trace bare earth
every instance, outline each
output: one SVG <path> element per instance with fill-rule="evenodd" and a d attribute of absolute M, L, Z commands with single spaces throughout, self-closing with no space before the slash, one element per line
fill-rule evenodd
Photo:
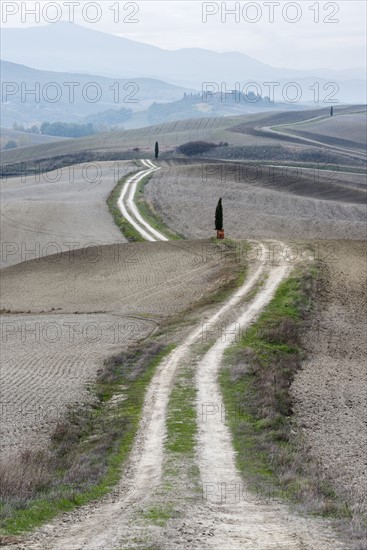
<path fill-rule="evenodd" d="M 1 221 L 2 249 L 0 261 L 1 268 L 23 261 L 89 246 L 126 241 L 115 224 L 107 208 L 106 199 L 120 178 L 137 168 L 133 163 L 115 162 L 89 163 L 68 167 L 49 173 L 13 178 L 1 182 Z"/>
<path fill-rule="evenodd" d="M 49 435 L 56 423 L 62 420 L 69 406 L 92 400 L 86 388 L 93 383 L 97 371 L 108 356 L 121 350 L 133 341 L 138 341 L 151 334 L 156 325 L 150 321 L 117 314 L 67 315 L 60 314 L 46 315 L 31 315 L 7 315 L 2 317 L 1 324 L 2 348 L 1 382 L 0 453 L 2 457 L 28 448 L 43 447 L 49 442 Z"/>
<path fill-rule="evenodd" d="M 327 246 L 320 244 L 320 257 L 323 258 L 317 297 L 318 307 L 309 329 L 305 335 L 305 345 L 309 355 L 302 371 L 299 372 L 293 385 L 293 394 L 295 401 L 295 410 L 307 442 L 310 446 L 313 456 L 321 458 L 322 466 L 342 495 L 356 507 L 366 510 L 365 489 L 367 482 L 367 409 L 366 330 L 366 242 L 354 242 L 339 242 L 333 254 Z"/>
<path fill-rule="evenodd" d="M 362 175 L 320 171 L 315 174 L 304 167 L 300 173 L 293 169 L 276 169 L 266 166 L 220 162 L 216 164 L 168 165 L 162 162 L 162 169 L 154 174 L 146 187 L 146 197 L 166 224 L 188 238 L 203 238 L 214 224 L 213 215 L 218 197 L 223 198 L 226 234 L 238 238 L 277 238 L 286 240 L 295 239 L 364 239 L 366 235 L 366 177 Z"/>

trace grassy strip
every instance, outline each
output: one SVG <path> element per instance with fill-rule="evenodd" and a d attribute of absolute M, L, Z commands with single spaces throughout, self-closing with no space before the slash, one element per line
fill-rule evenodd
<path fill-rule="evenodd" d="M 196 398 L 197 390 L 195 384 L 195 366 L 190 362 L 187 366 L 183 367 L 176 380 L 175 385 L 171 393 L 168 409 L 167 418 L 167 435 L 166 448 L 169 453 L 184 456 L 188 459 L 190 457 L 194 457 L 195 453 L 197 429 L 196 412 Z M 242 285 L 246 276 L 247 268 L 247 264 L 236 264 L 234 269 L 232 264 L 227 280 L 213 293 L 199 301 L 195 305 L 195 311 L 199 308 L 203 308 L 213 304 L 224 302 L 234 291 Z M 215 341 L 216 337 L 212 341 L 204 342 L 197 342 L 193 349 L 196 360 L 205 354 Z M 235 250 L 236 244 L 229 240 L 225 240 L 224 245 L 230 254 Z M 249 245 L 246 243 L 242 244 L 246 251 L 249 250 Z M 192 310 L 189 309 L 185 311 L 185 315 Z M 222 243 L 216 243 L 218 247 Z"/>
<path fill-rule="evenodd" d="M 189 360 L 186 365 L 182 366 L 177 377 L 169 399 L 166 424 L 167 432 L 165 443 L 164 485 L 157 497 L 161 504 L 156 505 L 143 512 L 143 517 L 150 523 L 164 528 L 168 520 L 181 516 L 183 503 L 180 499 L 184 493 L 186 497 L 186 504 L 198 499 L 200 494 L 200 480 L 199 471 L 196 463 L 197 425 L 196 396 L 198 391 L 195 384 L 196 364 L 198 357 L 202 357 L 213 344 L 215 340 L 203 343 L 196 343 L 193 349 L 195 360 Z M 239 263 L 232 265 L 226 281 L 214 292 L 195 305 L 203 308 L 209 305 L 223 301 L 235 289 L 242 284 L 245 276 L 245 267 Z M 225 253 L 229 254 L 227 266 L 233 262 L 232 254 L 236 249 L 237 244 L 228 240 L 224 243 L 215 242 L 213 246 L 222 246 Z M 247 251 L 250 247 L 244 242 L 243 247 Z M 190 313 L 190 307 L 185 314 Z"/>
<path fill-rule="evenodd" d="M 166 457 L 164 468 L 164 475 L 163 498 L 161 493 L 160 497 L 161 503 L 151 507 L 142 514 L 145 519 L 152 524 L 164 527 L 168 520 L 177 517 L 181 514 L 182 502 L 178 502 L 177 497 L 183 494 L 180 486 L 184 488 L 186 494 L 190 486 L 192 490 L 191 498 L 197 493 L 198 489 L 199 472 L 194 461 L 197 428 L 195 399 L 197 391 L 195 387 L 194 369 L 191 365 L 182 369 L 175 381 L 175 385 L 171 393 L 167 413 L 167 436 L 165 441 Z M 188 501 L 191 495 L 187 494 Z"/>
<path fill-rule="evenodd" d="M 174 346 L 164 346 L 152 341 L 142 349 L 138 348 L 122 354 L 107 361 L 100 373 L 94 390 L 95 394 L 94 405 L 70 411 L 65 421 L 58 423 L 52 437 L 52 446 L 48 451 L 35 453 L 28 451 L 22 454 L 16 468 L 13 464 L 2 464 L 3 483 L 1 497 L 0 523 L 3 535 L 14 535 L 31 529 L 54 517 L 58 513 L 71 510 L 110 491 L 120 478 L 122 465 L 129 453 L 138 428 L 146 389 L 159 363 L 172 350 Z M 113 395 L 115 398 L 113 404 L 109 401 Z"/>
<path fill-rule="evenodd" d="M 310 512 L 327 516 L 340 517 L 349 516 L 349 510 L 337 498 L 329 483 L 324 479 L 318 467 L 308 455 L 299 436 L 295 436 L 290 386 L 304 356 L 300 341 L 301 331 L 305 320 L 312 307 L 317 270 L 313 268 L 298 268 L 287 280 L 280 285 L 273 299 L 254 325 L 249 328 L 241 339 L 226 352 L 225 363 L 219 377 L 227 414 L 227 421 L 231 430 L 239 469 L 249 482 L 249 487 L 266 496 L 279 496 L 301 504 Z"/>
<path fill-rule="evenodd" d="M 157 212 L 153 210 L 150 204 L 145 200 L 144 195 L 144 188 L 150 180 L 153 174 L 150 174 L 141 179 L 138 185 L 135 197 L 135 202 L 138 209 L 143 218 L 154 228 L 160 232 L 165 236 L 171 240 L 181 240 L 185 238 L 183 236 L 173 231 L 167 227 L 159 216 Z"/>
<path fill-rule="evenodd" d="M 194 456 L 195 446 L 195 441 L 197 430 L 195 400 L 197 391 L 194 384 L 192 369 L 186 368 L 181 372 L 176 381 L 175 386 L 171 394 L 167 418 L 167 437 L 166 448 L 169 452 L 190 457 Z"/>

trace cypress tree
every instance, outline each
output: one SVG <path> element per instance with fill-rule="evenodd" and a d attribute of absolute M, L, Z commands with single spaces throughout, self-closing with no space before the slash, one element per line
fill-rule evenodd
<path fill-rule="evenodd" d="M 159 145 L 157 141 L 155 144 L 155 159 L 158 159 L 159 155 Z"/>
<path fill-rule="evenodd" d="M 217 205 L 215 213 L 215 229 L 218 231 L 222 231 L 223 229 L 223 213 L 222 202 L 222 198 L 220 198 Z"/>

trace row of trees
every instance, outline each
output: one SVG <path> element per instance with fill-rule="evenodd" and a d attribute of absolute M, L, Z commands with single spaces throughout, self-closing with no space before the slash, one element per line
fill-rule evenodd
<path fill-rule="evenodd" d="M 15 122 L 14 122 L 12 128 L 13 126 L 13 130 L 23 132 L 37 134 L 41 133 L 40 132 L 40 130 L 38 126 L 34 125 L 28 128 L 24 127 L 24 125 L 23 124 L 19 124 Z"/>
<path fill-rule="evenodd" d="M 40 127 L 40 133 L 44 135 L 75 138 L 83 137 L 95 134 L 96 132 L 92 123 L 84 124 L 68 123 L 56 122 L 52 123 L 44 122 Z"/>
<path fill-rule="evenodd" d="M 78 138 L 95 134 L 96 130 L 94 126 L 91 122 L 86 124 L 55 122 L 52 123 L 44 122 L 40 126 L 34 125 L 26 129 L 23 125 L 13 124 L 13 130 L 29 133 L 62 137 Z"/>

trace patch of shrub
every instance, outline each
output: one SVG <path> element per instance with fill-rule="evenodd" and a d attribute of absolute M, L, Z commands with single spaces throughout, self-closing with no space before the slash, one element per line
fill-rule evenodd
<path fill-rule="evenodd" d="M 48 487 L 52 479 L 52 469 L 54 462 L 50 453 L 46 451 L 37 450 L 37 451 L 26 450 L 19 453 L 15 469 L 14 464 L 14 457 L 8 458 L 4 457 L 0 462 L 0 473 L 1 481 L 0 498 L 3 505 L 10 499 L 14 499 L 23 504 L 31 497 L 34 492 L 43 490 Z"/>
<path fill-rule="evenodd" d="M 16 141 L 14 140 L 9 140 L 4 146 L 4 150 L 8 150 L 13 149 L 18 147 L 18 145 Z"/>
<path fill-rule="evenodd" d="M 161 352 L 164 346 L 155 342 L 149 342 L 145 347 L 138 351 L 136 350 L 127 351 L 108 359 L 105 363 L 104 367 L 97 375 L 97 382 L 100 384 L 107 384 L 118 383 L 122 377 L 126 380 L 133 381 L 137 379 L 144 371 L 151 360 Z"/>
<path fill-rule="evenodd" d="M 277 322 L 268 326 L 262 328 L 259 335 L 261 339 L 267 341 L 271 344 L 287 344 L 291 346 L 295 346 L 300 345 L 299 328 L 296 322 L 292 318 L 286 317 Z"/>
<path fill-rule="evenodd" d="M 199 141 L 191 141 L 193 142 L 188 142 L 177 147 L 176 150 L 178 153 L 183 154 L 187 156 L 193 156 L 205 153 L 219 146 L 216 144 L 211 142 Z"/>

